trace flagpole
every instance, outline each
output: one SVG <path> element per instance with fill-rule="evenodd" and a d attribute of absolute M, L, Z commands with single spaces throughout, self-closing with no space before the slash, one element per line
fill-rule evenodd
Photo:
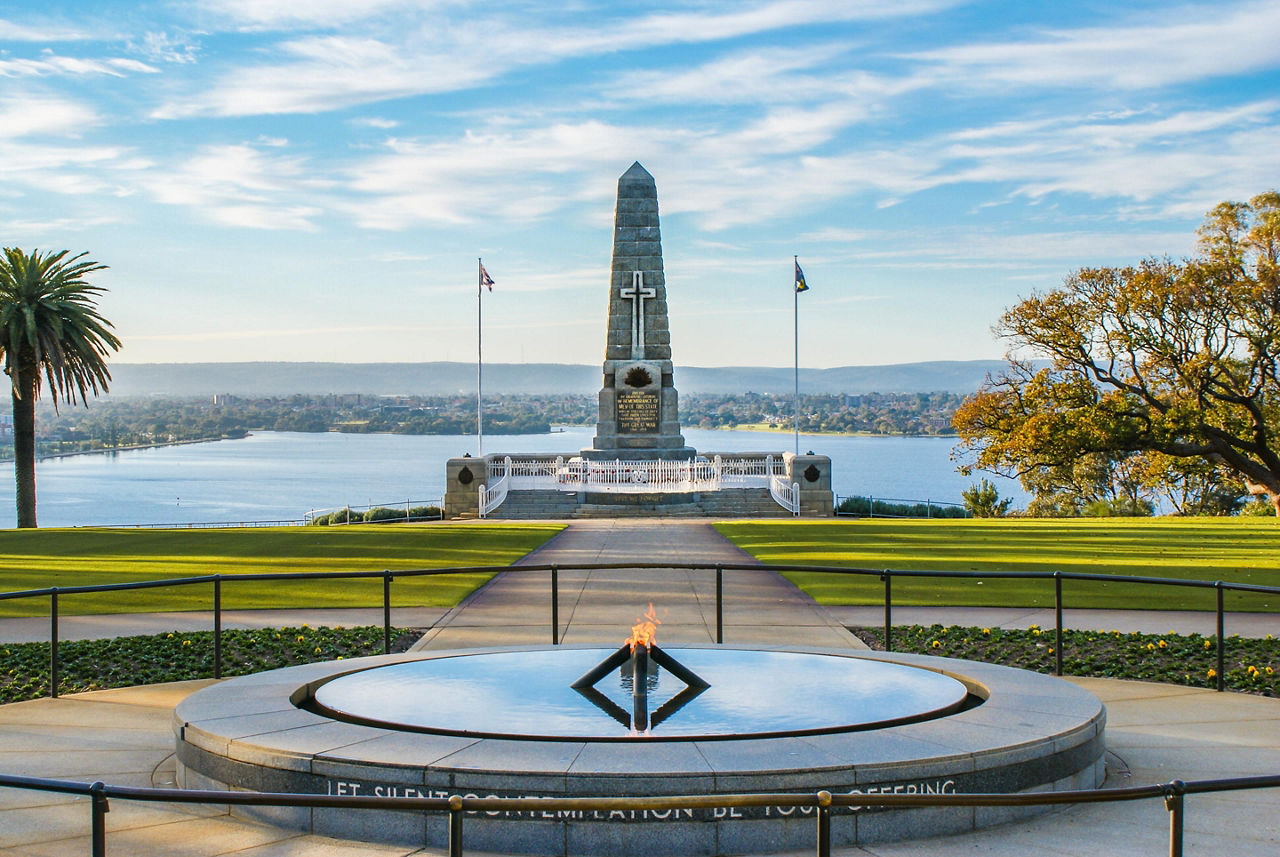
<path fill-rule="evenodd" d="M 478 257 L 477 288 L 477 454 L 479 458 L 483 458 L 483 422 L 482 399 L 482 314 L 483 270 L 482 259 Z"/>
<path fill-rule="evenodd" d="M 798 297 L 799 291 L 797 283 L 793 283 L 793 307 L 795 354 L 794 373 L 794 405 L 795 409 L 794 422 L 794 433 L 795 455 L 799 455 L 798 431 L 800 407 L 798 391 Z M 798 255 L 793 257 L 794 270 L 798 271 Z"/>

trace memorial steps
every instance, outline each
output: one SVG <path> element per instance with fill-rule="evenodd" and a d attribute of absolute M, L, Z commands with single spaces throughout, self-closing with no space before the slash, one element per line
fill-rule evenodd
<path fill-rule="evenodd" d="M 635 493 L 613 494 L 543 490 L 511 491 L 504 502 L 486 517 L 492 519 L 521 520 L 548 519 L 634 517 L 790 517 L 790 513 L 779 506 L 772 498 L 767 488 L 747 488 L 688 494 L 656 493 Z"/>

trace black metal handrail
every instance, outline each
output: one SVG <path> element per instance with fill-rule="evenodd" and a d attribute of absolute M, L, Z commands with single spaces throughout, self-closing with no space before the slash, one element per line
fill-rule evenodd
<path fill-rule="evenodd" d="M 446 798 L 353 796 L 141 788 L 0 774 L 0 787 L 79 795 L 90 797 L 91 857 L 106 857 L 105 815 L 111 799 L 184 804 L 393 810 L 397 811 L 448 812 L 448 852 L 451 857 L 463 856 L 464 817 L 467 813 L 540 810 L 557 811 L 663 810 L 776 806 L 815 809 L 817 856 L 831 857 L 831 808 L 986 806 L 1033 806 L 1115 802 L 1162 798 L 1170 814 L 1169 857 L 1182 857 L 1186 795 L 1280 787 L 1280 775 L 1189 781 L 1174 780 L 1166 783 L 1122 788 L 1009 794 L 843 794 L 822 790 L 806 793 L 748 793 L 651 797 L 515 798 L 450 796 Z"/>
<path fill-rule="evenodd" d="M 50 636 L 50 697 L 58 697 L 59 596 L 67 595 L 213 584 L 214 678 L 222 678 L 222 589 L 224 582 L 382 579 L 382 593 L 384 652 L 391 652 L 391 583 L 396 579 L 455 574 L 494 574 L 504 572 L 550 572 L 551 604 L 551 643 L 560 643 L 559 600 L 559 571 L 619 570 L 646 567 L 695 571 L 715 571 L 716 643 L 724 643 L 723 604 L 723 572 L 736 570 L 820 573 L 873 577 L 883 581 L 884 633 L 886 651 L 893 651 L 892 618 L 892 582 L 894 578 L 959 578 L 993 580 L 1044 580 L 1053 582 L 1055 611 L 1055 675 L 1063 674 L 1063 581 L 1121 583 L 1213 589 L 1216 594 L 1216 691 L 1225 691 L 1225 623 L 1224 594 L 1229 591 L 1280 596 L 1280 587 L 1243 583 L 1062 571 L 971 571 L 879 569 L 787 564 L 766 566 L 750 563 L 665 563 L 649 566 L 634 562 L 567 564 L 527 564 L 516 566 L 459 566 L 427 569 L 327 572 L 277 572 L 198 576 L 182 578 L 32 589 L 0 593 L 0 601 L 44 597 L 49 598 Z"/>

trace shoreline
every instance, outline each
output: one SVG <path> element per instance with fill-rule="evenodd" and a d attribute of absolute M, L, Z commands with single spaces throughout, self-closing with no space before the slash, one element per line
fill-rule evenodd
<path fill-rule="evenodd" d="M 214 437 L 123 446 L 117 447 L 54 453 L 37 456 L 37 461 L 92 455 L 106 454 L 129 451 L 170 447 L 239 439 L 251 436 L 247 432 L 242 438 L 222 437 Z M 0 462 L 7 461 L 13 461 L 13 457 L 0 458 Z"/>

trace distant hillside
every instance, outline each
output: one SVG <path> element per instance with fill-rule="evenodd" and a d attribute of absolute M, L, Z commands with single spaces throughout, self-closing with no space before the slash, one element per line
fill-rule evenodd
<path fill-rule="evenodd" d="M 475 393 L 476 365 L 456 362 L 408 363 L 318 363 L 262 362 L 244 363 L 112 364 L 111 394 L 121 396 L 201 396 L 224 393 L 248 396 L 341 393 L 359 393 L 375 395 L 442 395 Z M 1000 372 L 1003 361 L 945 361 L 800 370 L 801 392 L 816 393 L 970 392 L 976 390 L 987 374 Z M 484 390 L 494 394 L 595 394 L 601 386 L 601 371 L 599 365 L 539 364 L 494 364 L 484 365 Z M 787 394 L 793 389 L 793 369 L 758 367 L 701 368 L 676 366 L 676 388 L 683 393 L 722 393 L 749 392 Z"/>

